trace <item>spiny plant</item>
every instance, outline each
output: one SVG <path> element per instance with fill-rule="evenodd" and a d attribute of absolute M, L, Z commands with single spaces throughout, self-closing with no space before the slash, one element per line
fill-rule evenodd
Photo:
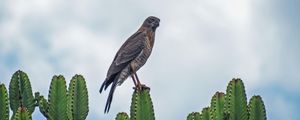
<path fill-rule="evenodd" d="M 189 113 L 188 117 L 187 115 L 187 120 L 201 120 L 201 117 L 199 112 L 191 112 L 193 113 Z"/>
<path fill-rule="evenodd" d="M 116 120 L 129 120 L 130 119 L 128 115 L 126 114 L 128 113 L 123 112 L 119 112 L 121 113 L 118 113 L 115 119 Z"/>
<path fill-rule="evenodd" d="M 68 95 L 68 116 L 69 119 L 82 120 L 86 119 L 89 110 L 88 105 L 88 93 L 85 80 L 84 80 L 83 76 L 79 75 L 75 75 L 71 80 L 69 84 Z"/>
<path fill-rule="evenodd" d="M 244 85 L 241 79 L 232 79 L 234 80 L 230 81 L 227 87 L 226 92 L 224 107 L 225 107 L 225 113 L 229 120 L 247 120 L 248 118 L 247 104 L 247 100 L 245 90 Z"/>
<path fill-rule="evenodd" d="M 15 114 L 13 115 L 12 120 L 32 120 L 30 113 L 25 107 L 19 107 Z"/>
<path fill-rule="evenodd" d="M 249 120 L 264 120 L 268 119 L 266 117 L 266 113 L 264 104 L 261 97 L 258 95 L 254 96 L 251 97 L 253 98 L 251 98 L 248 106 L 249 110 Z"/>
<path fill-rule="evenodd" d="M 191 113 L 187 116 L 187 120 L 210 120 L 210 108 L 208 107 L 206 107 L 202 109 L 201 114 L 198 112 L 193 112 Z"/>
<path fill-rule="evenodd" d="M 9 108 L 8 95 L 7 90 L 4 84 L 0 84 L 0 120 L 9 120 Z"/>
<path fill-rule="evenodd" d="M 224 120 L 224 106 L 225 98 L 225 94 L 221 92 L 216 92 L 214 96 L 212 97 L 211 102 L 210 117 L 210 119 L 215 120 Z"/>
<path fill-rule="evenodd" d="M 150 95 L 150 88 L 142 88 L 144 89 L 140 90 L 135 89 L 133 93 L 132 98 L 130 110 L 130 120 L 155 120 L 154 110 L 153 108 L 153 104 Z M 122 112 L 118 114 L 116 118 L 120 118 L 117 120 L 126 120 L 125 117 L 121 117 L 124 116 L 128 116 L 126 113 Z"/>
<path fill-rule="evenodd" d="M 203 109 L 201 114 L 200 115 L 200 120 L 253 120 L 266 120 L 266 116 L 265 107 L 263 102 L 260 96 L 253 96 L 250 100 L 250 102 L 248 106 L 247 104 L 247 100 L 244 85 L 241 79 L 234 79 L 229 82 L 229 83 L 226 90 L 226 94 L 225 94 L 221 92 L 216 92 L 214 96 L 212 97 L 211 102 L 211 106 Z M 206 109 L 210 109 L 208 114 L 207 115 Z"/>
<path fill-rule="evenodd" d="M 209 120 L 210 118 L 210 108 L 208 107 L 204 107 L 206 108 L 203 108 L 201 113 L 200 116 L 200 120 Z"/>
<path fill-rule="evenodd" d="M 52 79 L 48 96 L 48 101 L 46 102 L 43 97 L 39 97 L 39 105 L 41 113 L 43 113 L 46 118 L 50 120 L 67 120 L 67 91 L 66 82 L 64 77 L 60 75 L 61 76 L 54 76 Z"/>
<path fill-rule="evenodd" d="M 14 114 L 18 111 L 19 107 L 24 108 L 28 111 L 30 115 L 32 114 L 35 108 L 35 100 L 33 96 L 31 85 L 28 77 L 27 74 L 22 71 L 18 70 L 18 71 L 14 73 L 11 79 L 9 86 L 9 95 L 10 107 Z"/>
<path fill-rule="evenodd" d="M 13 75 L 10 82 L 9 87 L 9 95 L 7 92 L 6 88 L 4 84 L 0 84 L 0 120 L 9 120 L 9 104 L 13 114 L 11 118 L 13 120 L 30 120 L 33 112 L 36 106 L 39 106 L 41 112 L 47 119 L 52 120 L 65 120 L 69 119 L 74 120 L 82 120 L 86 119 L 88 112 L 88 93 L 85 80 L 84 80 L 83 76 L 79 75 L 75 75 L 72 79 L 69 85 L 69 89 L 67 90 L 65 78 L 62 76 L 54 76 L 51 82 L 50 88 L 48 96 L 48 101 L 43 97 L 45 96 L 40 96 L 39 92 L 35 92 L 35 97 L 33 96 L 32 91 L 31 85 L 28 77 L 26 73 L 22 71 L 18 70 Z"/>
<path fill-rule="evenodd" d="M 0 84 L 0 120 L 9 120 L 9 104 L 13 114 L 11 118 L 13 120 L 31 120 L 31 116 L 36 106 L 39 106 L 41 112 L 48 120 L 55 120 L 59 119 L 64 120 L 82 120 L 86 119 L 88 112 L 88 92 L 84 78 L 80 75 L 75 75 L 71 80 L 69 84 L 69 88 L 67 89 L 65 78 L 61 75 L 52 77 L 52 79 L 48 96 L 48 100 L 46 99 L 37 92 L 35 93 L 35 97 L 33 97 L 31 86 L 28 76 L 22 71 L 19 70 L 13 74 L 9 86 L 9 90 L 8 92 L 4 84 Z M 187 118 L 187 120 L 258 120 L 266 120 L 266 113 L 264 104 L 262 98 L 258 95 L 251 97 L 249 104 L 247 106 L 247 100 L 243 82 L 239 79 L 234 79 L 227 85 L 226 94 L 220 92 L 216 92 L 211 100 L 210 106 L 202 109 L 201 113 L 197 112 L 190 113 Z M 118 120 L 155 120 L 153 105 L 150 95 L 150 88 L 145 88 L 141 90 L 135 89 L 132 96 L 130 111 L 130 116 L 126 113 L 122 112 L 118 114 L 115 119 Z"/>
<path fill-rule="evenodd" d="M 42 96 L 39 95 L 39 93 L 36 93 L 36 98 L 37 98 L 40 111 L 47 119 L 52 120 L 65 120 L 69 119 L 74 120 L 82 120 L 86 119 L 89 110 L 88 109 L 88 94 L 86 84 L 84 78 L 80 75 L 75 75 L 72 79 L 69 86 L 69 90 L 67 90 L 65 78 L 61 75 L 57 76 L 54 76 L 52 79 L 48 96 L 48 101 Z"/>

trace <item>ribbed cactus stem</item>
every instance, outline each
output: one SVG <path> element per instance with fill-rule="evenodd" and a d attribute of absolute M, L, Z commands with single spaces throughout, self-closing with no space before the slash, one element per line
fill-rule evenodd
<path fill-rule="evenodd" d="M 247 100 L 244 85 L 241 79 L 233 79 L 228 85 L 226 91 L 225 102 L 224 109 L 225 107 L 226 118 L 228 118 L 230 120 L 248 120 L 247 102 Z"/>
<path fill-rule="evenodd" d="M 59 75 L 60 76 L 54 76 L 52 79 L 51 83 L 48 97 L 49 109 L 49 119 L 52 120 L 67 120 L 67 91 L 65 78 L 63 76 Z"/>
<path fill-rule="evenodd" d="M 200 115 L 201 120 L 209 120 L 210 118 L 210 108 L 209 107 L 205 107 L 205 109 L 204 107 Z"/>
<path fill-rule="evenodd" d="M 255 95 L 257 96 L 254 96 L 251 98 L 248 106 L 249 106 L 249 120 L 265 120 L 267 119 L 266 116 L 265 106 L 263 101 L 261 97 L 259 95 Z"/>
<path fill-rule="evenodd" d="M 11 79 L 9 86 L 9 94 L 10 106 L 13 112 L 15 113 L 18 109 L 20 107 L 26 107 L 28 112 L 29 112 L 31 115 L 35 108 L 35 100 L 33 96 L 31 85 L 28 77 L 27 74 L 22 71 L 18 70 L 18 71 L 14 73 Z"/>
<path fill-rule="evenodd" d="M 201 117 L 199 112 L 194 112 L 190 113 L 187 117 L 187 120 L 201 120 Z"/>
<path fill-rule="evenodd" d="M 88 93 L 85 80 L 84 80 L 83 76 L 79 75 L 75 75 L 72 79 L 69 85 L 69 89 L 68 104 L 68 118 L 72 120 L 85 120 L 88 114 L 89 109 L 88 108 Z"/>
<path fill-rule="evenodd" d="M 216 92 L 214 96 L 212 98 L 211 102 L 210 117 L 213 120 L 224 120 L 224 106 L 225 98 L 225 94 L 221 92 Z"/>
<path fill-rule="evenodd" d="M 37 102 L 38 105 L 41 113 L 48 119 L 49 117 L 49 104 L 45 98 L 43 97 L 45 96 L 36 96 Z"/>
<path fill-rule="evenodd" d="M 140 90 L 138 90 L 136 89 L 133 94 L 132 99 L 130 114 L 131 116 L 131 120 L 155 120 L 153 105 L 150 95 L 150 89 L 145 89 L 147 88 Z"/>
<path fill-rule="evenodd" d="M 31 120 L 32 119 L 30 114 L 28 110 L 24 107 L 22 107 L 18 108 L 18 109 L 14 115 L 13 114 L 12 120 Z"/>
<path fill-rule="evenodd" d="M 9 120 L 9 108 L 8 95 L 7 90 L 4 84 L 0 84 L 0 120 Z"/>
<path fill-rule="evenodd" d="M 116 120 L 129 120 L 129 118 L 128 114 L 124 112 L 119 112 L 121 113 L 118 113 L 115 119 Z"/>

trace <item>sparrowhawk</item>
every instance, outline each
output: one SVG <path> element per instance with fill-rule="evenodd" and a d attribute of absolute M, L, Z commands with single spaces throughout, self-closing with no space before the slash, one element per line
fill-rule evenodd
<path fill-rule="evenodd" d="M 116 89 L 117 85 L 121 85 L 129 76 L 131 76 L 134 82 L 135 86 L 136 89 L 140 90 L 142 89 L 142 85 L 139 80 L 136 73 L 146 62 L 150 55 L 151 54 L 155 38 L 155 32 L 157 27 L 159 26 L 160 20 L 159 18 L 153 16 L 149 16 L 151 17 L 146 18 L 142 25 L 138 30 L 138 31 L 128 38 L 118 51 L 115 56 L 112 63 L 109 68 L 106 78 L 103 83 L 100 89 L 100 93 L 112 84 L 107 100 L 104 112 L 106 113 L 109 111 L 115 89 Z"/>

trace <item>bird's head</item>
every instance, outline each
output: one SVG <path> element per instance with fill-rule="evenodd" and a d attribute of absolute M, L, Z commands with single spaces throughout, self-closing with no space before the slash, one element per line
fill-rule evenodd
<path fill-rule="evenodd" d="M 159 25 L 160 19 L 156 17 L 152 16 L 149 16 L 144 22 L 142 26 L 147 28 L 151 28 L 154 32 L 156 29 Z"/>

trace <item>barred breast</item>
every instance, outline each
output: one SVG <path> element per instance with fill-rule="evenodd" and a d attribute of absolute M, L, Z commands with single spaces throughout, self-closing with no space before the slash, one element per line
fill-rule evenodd
<path fill-rule="evenodd" d="M 144 47 L 145 46 L 141 53 L 141 55 L 140 53 L 138 57 L 137 55 L 137 58 L 132 61 L 131 64 L 132 69 L 136 72 L 137 71 L 145 64 L 149 57 L 152 51 L 152 47 L 150 43 L 150 39 L 147 37 L 145 38 L 147 38 L 144 43 Z"/>
<path fill-rule="evenodd" d="M 134 72 L 138 71 L 146 62 L 151 54 L 152 50 L 152 48 L 153 42 L 152 44 L 150 38 L 146 37 L 146 40 L 144 42 L 144 46 L 145 46 L 140 54 L 133 60 L 132 61 L 125 69 L 123 69 L 121 73 L 118 81 L 118 85 L 121 85 L 129 76 L 130 74 L 131 76 L 132 72 Z"/>

